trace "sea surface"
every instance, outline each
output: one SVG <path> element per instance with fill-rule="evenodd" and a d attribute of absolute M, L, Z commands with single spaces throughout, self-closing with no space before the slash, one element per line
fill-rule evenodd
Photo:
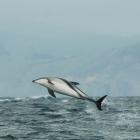
<path fill-rule="evenodd" d="M 22 98 L 24 99 L 16 98 L 12 98 L 9 97 L 5 98 L 0 98 L 0 140 L 140 140 L 140 97 L 108 97 L 104 100 L 103 105 L 103 111 L 98 111 L 93 103 L 89 103 L 89 102 L 68 97 L 60 98 L 55 99 L 51 97 L 42 97 Z M 97 96 L 93 98 L 98 98 Z"/>

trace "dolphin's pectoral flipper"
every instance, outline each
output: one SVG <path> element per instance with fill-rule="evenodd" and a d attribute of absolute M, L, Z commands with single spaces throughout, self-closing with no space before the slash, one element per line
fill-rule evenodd
<path fill-rule="evenodd" d="M 69 82 L 75 85 L 79 85 L 79 83 L 77 82 Z"/>
<path fill-rule="evenodd" d="M 55 96 L 54 91 L 49 88 L 48 87 L 48 91 L 50 95 L 56 98 L 56 94 Z"/>

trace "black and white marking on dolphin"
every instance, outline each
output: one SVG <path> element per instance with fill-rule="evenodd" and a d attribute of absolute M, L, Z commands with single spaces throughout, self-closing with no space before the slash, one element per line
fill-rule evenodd
<path fill-rule="evenodd" d="M 31 81 L 38 84 L 40 84 L 42 86 L 46 87 L 48 89 L 48 93 L 52 96 L 56 98 L 55 94 L 53 93 L 55 92 L 65 95 L 73 97 L 80 99 L 85 100 L 92 102 L 94 102 L 96 105 L 98 109 L 98 110 L 102 110 L 101 106 L 102 102 L 105 98 L 107 95 L 104 96 L 97 100 L 95 100 L 90 97 L 78 88 L 78 87 L 76 86 L 80 84 L 76 82 L 67 81 L 66 79 L 53 77 L 42 77 L 44 78 L 40 78 L 36 80 Z"/>

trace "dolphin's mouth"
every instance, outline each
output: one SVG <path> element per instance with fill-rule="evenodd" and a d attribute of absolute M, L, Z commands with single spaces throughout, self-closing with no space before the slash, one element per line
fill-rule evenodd
<path fill-rule="evenodd" d="M 33 80 L 31 81 L 36 84 L 43 85 L 37 80 L 39 79 L 35 80 Z"/>
<path fill-rule="evenodd" d="M 39 78 L 31 81 L 34 83 L 38 83 L 39 80 L 41 80 L 41 78 Z"/>

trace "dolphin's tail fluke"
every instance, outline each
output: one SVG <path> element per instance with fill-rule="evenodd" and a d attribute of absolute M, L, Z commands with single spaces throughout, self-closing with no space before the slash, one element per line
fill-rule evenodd
<path fill-rule="evenodd" d="M 98 110 L 102 110 L 102 106 L 101 106 L 103 101 L 106 97 L 108 95 L 106 95 L 100 98 L 96 101 L 95 100 L 96 107 L 97 105 Z"/>
<path fill-rule="evenodd" d="M 91 98 L 86 98 L 87 100 L 95 103 L 97 107 L 98 110 L 102 110 L 102 103 L 104 99 L 105 99 L 107 95 L 106 95 L 102 97 L 97 100 L 95 100 Z"/>

